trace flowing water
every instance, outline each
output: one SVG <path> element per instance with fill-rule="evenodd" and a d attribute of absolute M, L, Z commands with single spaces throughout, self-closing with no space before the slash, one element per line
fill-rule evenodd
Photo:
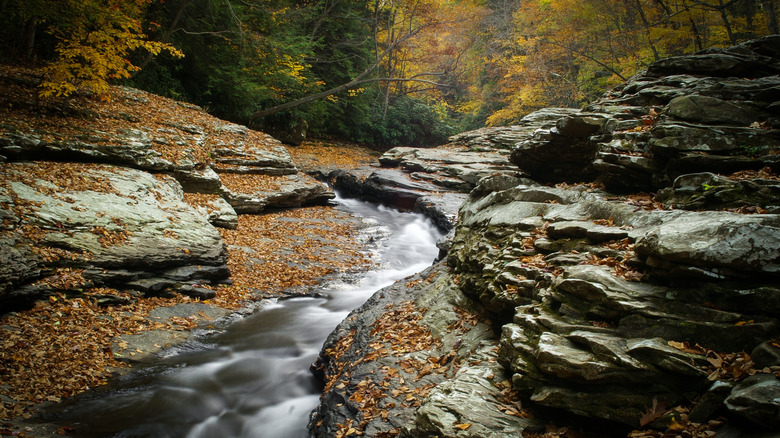
<path fill-rule="evenodd" d="M 65 417 L 77 423 L 80 436 L 220 438 L 227 437 L 288 438 L 308 437 L 307 423 L 309 415 L 319 402 L 318 385 L 309 370 L 327 336 L 350 311 L 363 303 L 377 290 L 429 266 L 437 255 L 436 241 L 442 235 L 431 223 L 420 215 L 400 212 L 350 199 L 339 199 L 339 207 L 371 222 L 372 239 L 377 239 L 380 267 L 353 281 L 322 286 L 319 292 L 326 298 L 299 298 L 270 302 L 249 316 L 229 325 L 225 330 L 172 350 L 160 365 L 123 377 L 108 393 L 88 396 L 66 410 Z"/>

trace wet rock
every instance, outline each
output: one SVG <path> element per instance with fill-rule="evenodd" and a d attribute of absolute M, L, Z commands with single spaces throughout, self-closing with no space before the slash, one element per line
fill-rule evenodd
<path fill-rule="evenodd" d="M 730 411 L 764 427 L 776 430 L 780 425 L 780 400 L 778 396 L 780 392 L 780 380 L 774 375 L 757 374 L 749 377 L 737 385 L 726 400 L 725 405 Z"/>
<path fill-rule="evenodd" d="M 695 407 L 690 411 L 689 418 L 692 422 L 703 423 L 713 416 L 722 407 L 725 400 L 729 395 L 734 387 L 733 383 L 725 381 L 715 381 L 712 385 L 701 397 L 697 402 Z"/>
<path fill-rule="evenodd" d="M 260 188 L 251 193 L 238 193 L 223 187 L 222 195 L 238 214 L 257 214 L 269 208 L 283 208 L 298 207 L 306 205 L 318 205 L 325 204 L 335 197 L 334 193 L 325 185 L 307 176 L 300 174 L 286 175 L 283 179 L 277 181 L 277 187 L 268 189 Z"/>
<path fill-rule="evenodd" d="M 691 266 L 710 272 L 713 276 L 720 277 L 751 273 L 760 274 L 780 274 L 780 219 L 775 215 L 754 215 L 748 216 L 729 213 L 708 212 L 697 215 L 686 215 L 666 222 L 637 241 L 636 250 L 640 256 L 650 259 L 649 263 L 656 259 L 682 265 Z"/>
<path fill-rule="evenodd" d="M 478 349 L 472 356 L 472 361 L 480 364 L 462 367 L 452 379 L 448 380 L 434 388 L 417 411 L 414 421 L 406 424 L 400 436 L 405 437 L 434 436 L 458 436 L 498 438 L 516 434 L 523 430 L 542 427 L 540 422 L 510 414 L 508 409 L 500 410 L 496 400 L 485 395 L 495 395 L 496 389 L 508 384 L 502 377 L 502 367 L 495 362 L 495 350 L 490 343 Z"/>
<path fill-rule="evenodd" d="M 410 211 L 421 212 L 431 219 L 441 230 L 447 232 L 453 228 L 457 220 L 458 210 L 466 196 L 462 193 L 443 190 L 438 186 L 423 180 L 414 179 L 413 175 L 397 169 L 389 169 L 360 168 L 348 170 L 334 170 L 329 175 L 329 179 L 335 190 L 345 197 L 352 197 L 393 207 L 403 211 Z"/>
<path fill-rule="evenodd" d="M 712 173 L 700 173 L 683 175 L 675 179 L 671 187 L 659 191 L 658 200 L 674 208 L 690 210 L 704 209 L 711 210 L 751 207 L 773 208 L 780 203 L 780 182 L 773 180 L 758 178 L 752 179 L 734 180 Z M 755 208 L 753 212 L 759 212 Z"/>
<path fill-rule="evenodd" d="M 492 329 L 483 321 L 461 322 L 465 315 L 478 311 L 478 306 L 459 293 L 440 294 L 444 290 L 457 291 L 445 266 L 439 264 L 421 273 L 376 293 L 362 306 L 351 313 L 328 338 L 316 366 L 332 384 L 327 384 L 320 404 L 309 423 L 314 436 L 334 436 L 341 426 L 350 422 L 368 437 L 394 431 L 402 436 L 442 436 L 463 430 L 470 436 L 498 436 L 502 433 L 520 433 L 529 422 L 501 411 L 501 393 L 506 387 L 499 384 L 505 380 L 494 360 Z M 393 345 L 391 339 L 382 337 L 382 333 L 370 330 L 385 314 L 409 300 L 416 302 L 414 313 L 408 313 L 403 317 L 417 322 L 407 327 L 408 336 L 414 333 L 416 337 L 429 331 L 435 343 L 430 349 L 409 351 Z M 388 413 L 384 416 L 366 415 L 361 409 L 361 390 L 386 381 L 394 388 L 400 388 L 399 379 L 403 379 L 404 390 L 387 392 L 369 402 Z M 425 368 L 405 365 L 419 360 L 430 365 Z M 362 359 L 365 352 L 378 352 L 369 359 Z M 462 429 L 456 426 L 471 423 Z M 382 353 L 393 349 L 394 354 Z M 382 348 L 379 344 L 389 343 Z"/>

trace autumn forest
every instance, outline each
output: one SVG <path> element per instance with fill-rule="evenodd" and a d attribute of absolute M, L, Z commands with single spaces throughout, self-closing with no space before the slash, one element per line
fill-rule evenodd
<path fill-rule="evenodd" d="M 124 84 L 200 105 L 214 115 L 271 132 L 306 121 L 310 136 L 346 139 L 380 147 L 439 144 L 453 133 L 486 125 L 510 124 L 529 112 L 548 106 L 580 107 L 657 59 L 740 42 L 778 32 L 778 0 L 221 0 L 1 0 L 0 9 L 2 47 L 0 62 L 28 64 L 45 69 L 39 89 L 40 99 L 64 99 L 79 89 L 103 98 L 109 84 Z"/>

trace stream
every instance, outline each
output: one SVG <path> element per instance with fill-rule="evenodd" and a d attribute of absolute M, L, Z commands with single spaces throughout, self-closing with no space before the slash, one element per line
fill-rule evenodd
<path fill-rule="evenodd" d="M 307 426 L 309 415 L 319 402 L 319 387 L 309 370 L 329 333 L 354 309 L 367 300 L 375 291 L 431 265 L 438 253 L 435 243 L 442 236 L 437 228 L 421 215 L 402 212 L 352 199 L 338 199 L 338 208 L 365 219 L 369 225 L 366 231 L 375 242 L 380 265 L 359 278 L 317 286 L 320 298 L 296 298 L 269 302 L 252 314 L 229 325 L 226 329 L 170 350 L 158 365 L 131 373 L 112 384 L 110 392 L 98 391 L 65 410 L 64 417 L 75 424 L 80 437 L 157 437 L 215 438 L 232 437 L 287 438 L 309 437 Z"/>

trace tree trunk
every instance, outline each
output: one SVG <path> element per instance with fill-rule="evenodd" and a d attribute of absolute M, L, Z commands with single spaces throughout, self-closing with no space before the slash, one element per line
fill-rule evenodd
<path fill-rule="evenodd" d="M 162 42 L 167 42 L 170 37 L 174 31 L 178 22 L 183 14 L 184 10 L 193 0 L 183 0 L 178 9 L 170 25 L 166 31 L 162 36 L 160 40 Z M 138 67 L 143 70 L 151 61 L 154 55 L 152 53 L 148 53 L 146 57 L 142 61 Z M 137 70 L 131 74 L 131 77 L 135 77 L 135 75 L 141 70 Z"/>
<path fill-rule="evenodd" d="M 639 15 L 644 27 L 647 41 L 652 51 L 655 61 L 659 61 L 659 53 L 656 47 L 651 38 L 651 34 L 650 29 L 651 26 L 642 7 L 640 0 L 635 0 L 635 5 L 637 9 Z"/>
<path fill-rule="evenodd" d="M 22 52 L 23 57 L 27 59 L 32 59 L 34 52 L 35 41 L 38 24 L 37 17 L 34 16 L 27 21 L 25 28 L 25 36 L 23 41 Z"/>
<path fill-rule="evenodd" d="M 719 11 L 723 22 L 727 32 L 727 34 L 732 45 L 735 45 L 737 42 L 732 30 L 730 22 L 727 14 L 726 7 L 723 2 L 723 0 L 719 0 Z"/>
<path fill-rule="evenodd" d="M 770 33 L 775 34 L 780 33 L 780 28 L 778 25 L 778 20 L 776 12 L 776 0 L 763 0 L 761 1 L 764 12 L 767 16 L 767 22 L 768 28 Z"/>

